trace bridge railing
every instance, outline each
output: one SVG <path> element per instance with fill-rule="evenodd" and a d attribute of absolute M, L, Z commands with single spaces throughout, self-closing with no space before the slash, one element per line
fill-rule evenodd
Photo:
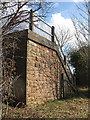
<path fill-rule="evenodd" d="M 32 8 L 30 12 L 29 23 L 29 29 L 33 31 L 34 33 L 34 27 L 41 31 L 46 34 L 46 36 L 48 39 L 47 35 L 51 38 L 49 40 L 53 42 L 56 42 L 57 46 L 58 44 L 60 55 L 61 53 L 61 58 L 62 58 L 64 65 L 65 63 L 65 56 L 60 46 L 60 43 L 56 34 L 55 33 L 55 27 L 50 25 L 47 23 L 41 18 L 33 13 L 33 12 Z M 44 25 L 44 29 L 43 26 L 39 26 L 36 24 L 34 23 L 36 22 L 40 21 L 45 25 L 48 26 L 49 28 L 49 29 L 46 30 L 45 31 L 45 27 Z M 71 76 L 72 78 L 72 73 L 70 68 L 67 62 L 67 70 Z M 34 17 L 38 17 L 38 19 L 34 20 Z M 48 31 L 50 29 L 50 30 L 48 33 Z M 42 34 L 41 34 L 42 36 L 44 35 Z M 38 32 L 38 34 L 39 34 L 39 33 Z M 45 35 L 44 36 L 45 38 Z M 35 22 L 34 22 L 34 21 L 35 21 Z"/>
<path fill-rule="evenodd" d="M 30 11 L 29 24 L 29 29 L 33 31 L 34 32 L 38 33 L 38 34 L 48 38 L 50 41 L 54 42 L 54 26 L 52 26 L 47 23 L 40 17 L 39 17 L 38 13 L 37 15 L 33 13 L 33 12 L 32 8 Z"/>
<path fill-rule="evenodd" d="M 61 57 L 63 60 L 65 64 L 65 56 L 62 49 L 61 50 L 60 43 L 57 36 L 56 35 L 57 34 L 54 34 L 55 36 L 55 41 L 57 44 L 58 45 L 61 56 Z M 67 62 L 67 69 L 72 78 L 73 78 L 73 76 L 70 68 Z"/>

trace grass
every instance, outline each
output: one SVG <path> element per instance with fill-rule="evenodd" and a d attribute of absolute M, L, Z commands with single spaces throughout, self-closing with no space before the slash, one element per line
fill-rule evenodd
<path fill-rule="evenodd" d="M 88 98 L 84 95 L 79 96 L 81 97 L 76 97 L 76 98 L 74 97 L 70 99 L 58 100 L 53 101 L 49 101 L 42 105 L 37 106 L 39 107 L 31 108 L 26 107 L 24 108 L 14 108 L 9 106 L 8 116 L 7 114 L 6 117 L 9 118 L 87 118 L 90 113 L 88 113 L 88 102 L 89 98 Z M 7 105 L 3 104 L 3 117 L 4 115 L 4 114 L 6 106 Z"/>

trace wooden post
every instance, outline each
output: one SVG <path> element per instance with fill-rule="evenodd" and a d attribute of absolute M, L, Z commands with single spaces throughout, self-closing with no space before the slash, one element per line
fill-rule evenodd
<path fill-rule="evenodd" d="M 65 88 L 64 83 L 64 73 L 61 73 L 61 77 L 60 88 L 61 92 L 60 90 L 60 99 L 64 99 L 65 97 L 65 91 L 63 90 L 65 90 L 64 86 Z"/>
<path fill-rule="evenodd" d="M 64 62 L 67 67 L 67 57 L 68 56 L 64 55 Z"/>
<path fill-rule="evenodd" d="M 62 94 L 63 96 L 63 73 L 61 73 L 61 77 L 60 86 L 60 99 L 64 98 L 63 97 Z"/>
<path fill-rule="evenodd" d="M 54 31 L 55 29 L 53 25 L 52 28 L 52 32 L 51 30 L 52 38 L 52 42 L 54 42 Z"/>
<path fill-rule="evenodd" d="M 33 18 L 33 10 L 31 8 L 30 12 L 30 16 L 29 21 L 30 21 L 29 28 L 31 31 L 34 31 L 34 27 Z"/>

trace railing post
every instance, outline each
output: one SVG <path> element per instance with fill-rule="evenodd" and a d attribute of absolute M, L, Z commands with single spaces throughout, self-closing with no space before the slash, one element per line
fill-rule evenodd
<path fill-rule="evenodd" d="M 67 65 L 67 57 L 68 56 L 64 55 L 64 61 L 66 67 Z"/>
<path fill-rule="evenodd" d="M 54 31 L 55 29 L 53 25 L 52 27 L 51 33 L 52 35 L 52 42 L 54 42 Z"/>
<path fill-rule="evenodd" d="M 31 31 L 34 31 L 34 27 L 33 18 L 33 10 L 31 8 L 30 12 L 30 16 L 29 21 L 30 21 L 29 28 Z"/>

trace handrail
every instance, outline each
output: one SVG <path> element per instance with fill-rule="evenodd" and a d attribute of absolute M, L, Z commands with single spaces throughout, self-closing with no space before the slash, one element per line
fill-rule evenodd
<path fill-rule="evenodd" d="M 73 76 L 70 68 L 68 64 L 67 65 L 68 69 L 73 79 Z"/>
<path fill-rule="evenodd" d="M 51 28 L 51 34 L 47 32 L 33 23 L 33 18 L 31 18 L 31 22 L 30 20 L 31 24 L 32 25 L 34 25 L 30 27 L 33 28 L 33 26 L 34 26 L 42 31 L 52 37 L 53 37 L 54 40 L 54 36 L 55 37 L 58 44 L 60 53 L 63 61 L 63 63 L 65 63 L 64 60 L 64 56 L 65 56 L 61 48 L 60 43 L 57 36 L 54 31 L 54 27 L 52 26 L 51 26 L 39 17 L 37 18 L 39 19 L 38 22 L 40 20 L 41 21 L 45 24 Z M 70 74 L 73 79 L 73 76 L 70 68 L 68 64 L 67 63 L 67 68 L 65 69 L 68 69 L 69 72 L 69 76 Z M 35 16 L 36 17 L 38 15 L 33 14 L 33 10 L 32 9 L 30 13 L 31 17 L 34 17 Z M 66 72 L 67 72 L 67 70 L 65 70 Z M 54 41 L 53 39 L 52 41 Z M 52 32 L 52 30 L 53 30 L 53 31 Z M 64 65 L 63 64 L 63 66 L 64 66 Z M 66 73 L 66 74 L 67 74 L 67 73 Z"/>
<path fill-rule="evenodd" d="M 47 23 L 41 18 L 37 15 L 34 14 L 35 17 L 39 17 L 37 18 L 44 23 L 51 28 L 53 27 Z"/>
<path fill-rule="evenodd" d="M 53 27 L 51 26 L 39 17 L 38 17 L 41 21 L 51 28 Z"/>
<path fill-rule="evenodd" d="M 60 43 L 55 33 L 54 33 L 56 40 L 57 40 L 60 51 L 61 55 L 64 61 L 64 54 L 60 46 Z"/>
<path fill-rule="evenodd" d="M 36 25 L 34 23 L 34 26 L 42 31 L 50 36 L 53 36 L 47 32 Z"/>
<path fill-rule="evenodd" d="M 73 87 L 73 82 L 72 79 L 73 81 L 73 76 L 70 68 L 68 64 L 67 65 L 68 69 L 69 67 L 68 72 L 65 66 L 64 65 L 64 61 L 63 63 L 64 59 L 63 60 L 61 55 L 61 58 L 58 54 L 59 58 L 59 60 L 60 60 L 63 68 L 68 79 L 66 79 L 67 83 L 71 86 L 74 92 L 78 94 L 78 91 L 76 87 L 74 85 Z M 58 45 L 61 51 L 60 50 L 60 54 L 61 52 L 64 57 L 64 54 L 62 50 L 61 49 L 59 41 L 56 35 L 57 34 L 54 34 L 58 43 Z M 68 73 L 69 70 L 69 75 Z M 71 78 L 70 76 L 71 74 Z"/>
<path fill-rule="evenodd" d="M 73 82 L 72 80 L 73 80 L 73 76 L 70 68 L 69 65 L 67 64 L 67 67 L 65 67 L 65 56 L 61 48 L 60 43 L 55 33 L 54 26 L 51 26 L 39 17 L 37 18 L 40 20 L 45 24 L 51 28 L 51 34 L 40 28 L 41 28 L 34 24 L 33 18 L 30 19 L 31 21 L 30 21 L 31 22 L 30 25 L 32 26 L 30 27 L 33 32 L 33 26 L 34 26 L 44 32 L 44 33 L 48 34 L 49 36 L 51 36 L 52 42 L 54 42 L 55 37 L 56 38 L 56 41 L 55 42 L 57 42 L 59 47 L 59 53 L 56 54 L 59 56 L 59 59 L 61 63 L 63 68 L 68 79 L 65 80 L 69 83 L 69 84 L 75 92 L 77 92 L 77 89 L 75 88 L 75 86 L 73 86 L 73 84 L 72 84 Z M 33 10 L 31 10 L 31 13 L 30 13 L 31 17 L 34 17 L 33 12 L 32 12 Z M 35 16 L 36 17 L 36 16 Z M 60 54 L 59 54 L 60 53 Z"/>
<path fill-rule="evenodd" d="M 29 20 L 30 24 L 29 25 L 29 29 L 33 31 L 34 33 L 34 26 L 46 34 L 49 35 L 50 38 L 51 36 L 50 40 L 51 38 L 53 43 L 54 41 L 54 27 L 45 22 L 44 20 L 37 15 L 36 16 L 31 8 L 30 13 Z M 44 23 L 46 25 L 51 29 L 51 32 L 48 32 L 43 29 L 39 27 L 35 24 L 33 23 L 35 22 L 33 17 L 38 17 L 38 20 L 35 21 L 40 21 Z"/>
<path fill-rule="evenodd" d="M 64 62 L 64 54 L 60 46 L 60 43 L 56 35 L 55 33 L 55 35 L 56 39 L 58 43 L 59 48 L 60 50 L 61 56 L 63 59 Z M 67 66 L 70 76 L 71 74 L 71 76 L 73 80 L 73 76 L 70 68 L 67 62 Z"/>

